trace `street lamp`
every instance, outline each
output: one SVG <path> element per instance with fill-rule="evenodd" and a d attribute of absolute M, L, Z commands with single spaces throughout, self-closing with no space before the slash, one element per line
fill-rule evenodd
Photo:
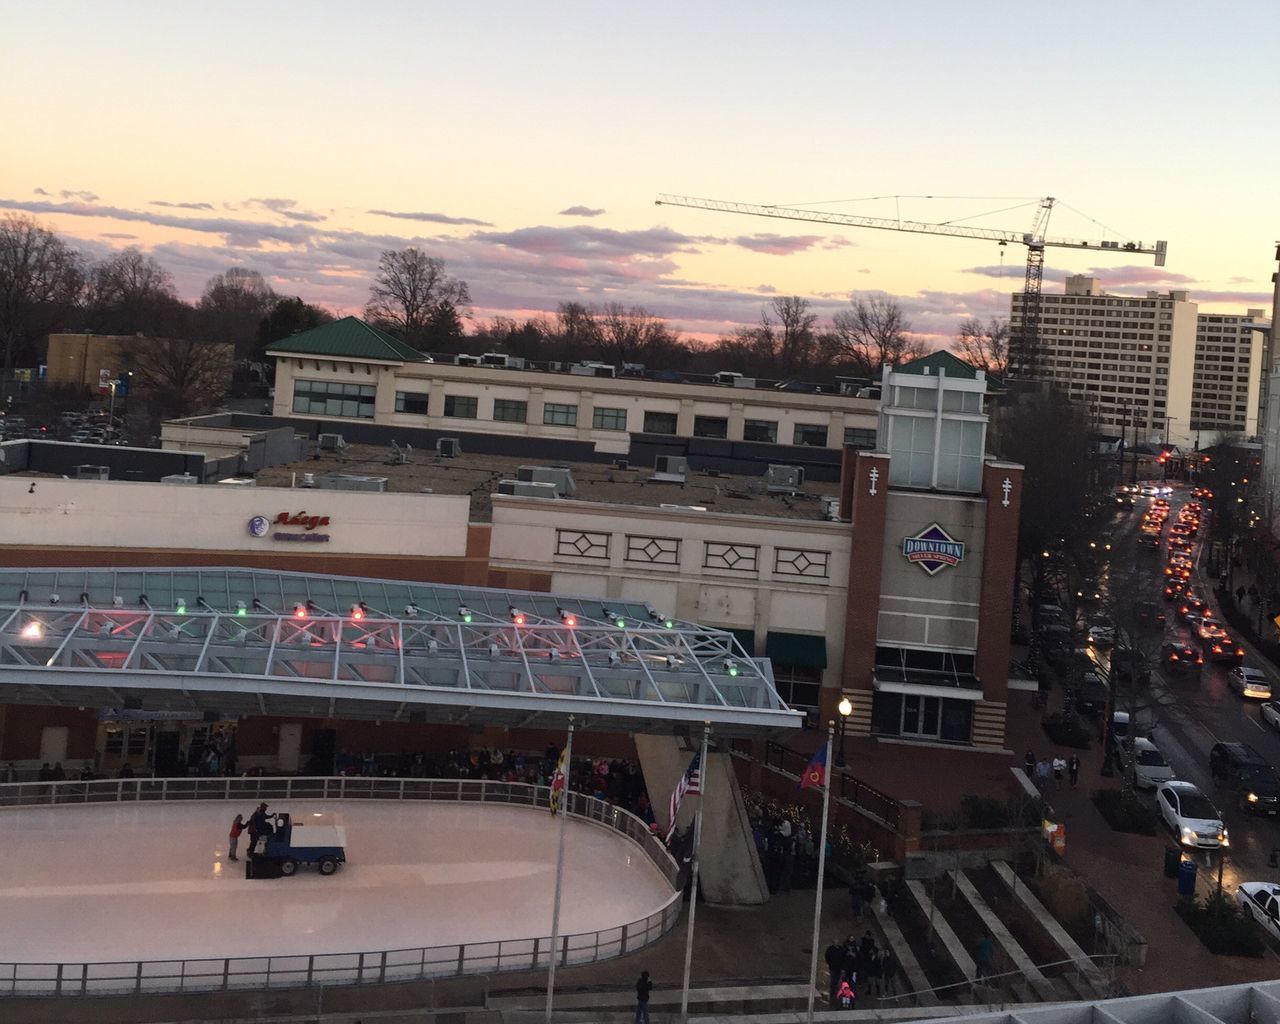
<path fill-rule="evenodd" d="M 846 768 L 845 747 L 845 735 L 846 723 L 853 710 L 853 705 L 847 696 L 843 696 L 838 705 L 838 710 L 840 717 L 840 744 L 835 767 L 842 769 Z"/>

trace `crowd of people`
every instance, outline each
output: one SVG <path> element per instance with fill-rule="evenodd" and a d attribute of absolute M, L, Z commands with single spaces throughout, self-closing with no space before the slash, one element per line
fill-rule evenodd
<path fill-rule="evenodd" d="M 1051 788 L 1060 789 L 1067 779 L 1073 790 L 1078 784 L 1081 763 L 1079 757 L 1073 753 L 1069 758 L 1065 758 L 1059 753 L 1050 758 L 1037 758 L 1033 751 L 1027 751 L 1024 757 L 1024 772 L 1042 795 L 1047 795 Z"/>
<path fill-rule="evenodd" d="M 775 893 L 788 892 L 795 886 L 816 881 L 817 849 L 816 842 L 807 822 L 803 817 L 773 812 L 765 808 L 757 808 L 751 812 L 750 821 L 754 840 L 770 891 Z"/>
<path fill-rule="evenodd" d="M 859 995 L 883 997 L 896 995 L 897 991 L 898 962 L 890 947 L 880 948 L 869 929 L 859 938 L 851 934 L 844 942 L 834 941 L 827 947 L 824 957 L 829 973 L 829 1004 L 832 1008 L 853 1009 Z"/>

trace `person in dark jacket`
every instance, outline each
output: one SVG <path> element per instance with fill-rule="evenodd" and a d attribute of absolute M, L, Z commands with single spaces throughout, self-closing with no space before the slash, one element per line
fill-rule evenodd
<path fill-rule="evenodd" d="M 646 969 L 642 971 L 636 983 L 636 994 L 637 1002 L 635 1014 L 635 1024 L 649 1024 L 649 1011 L 648 1006 L 653 984 Z"/>
<path fill-rule="evenodd" d="M 844 947 L 834 940 L 825 950 L 824 959 L 829 971 L 829 1006 L 834 1009 L 836 1005 L 837 991 L 843 970 L 844 956 Z"/>
<path fill-rule="evenodd" d="M 248 853 L 250 857 L 254 855 L 258 838 L 263 835 L 269 835 L 274 831 L 268 820 L 267 810 L 268 806 L 265 802 L 260 804 L 250 817 L 247 827 L 249 836 Z"/>
<path fill-rule="evenodd" d="M 898 969 L 898 962 L 891 949 L 885 948 L 882 953 L 880 962 L 881 974 L 882 996 L 896 996 L 896 984 Z"/>

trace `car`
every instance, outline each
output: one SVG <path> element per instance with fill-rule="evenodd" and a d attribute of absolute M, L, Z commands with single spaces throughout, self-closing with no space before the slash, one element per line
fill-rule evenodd
<path fill-rule="evenodd" d="M 1183 551 L 1190 551 L 1193 545 L 1191 540 L 1187 538 L 1174 536 L 1170 538 L 1169 543 L 1170 550 Z"/>
<path fill-rule="evenodd" d="M 1236 899 L 1244 913 L 1273 938 L 1280 940 L 1280 887 L 1270 881 L 1241 882 L 1236 888 Z"/>
<path fill-rule="evenodd" d="M 1153 789 L 1160 784 L 1174 779 L 1177 775 L 1152 740 L 1144 737 L 1133 737 L 1133 756 L 1134 784 L 1139 788 Z M 1125 756 L 1127 760 L 1127 750 Z"/>
<path fill-rule="evenodd" d="M 1099 623 L 1089 627 L 1087 635 L 1087 642 L 1093 647 L 1110 647 L 1114 645 L 1116 638 L 1116 629 L 1114 625 L 1103 623 Z"/>
<path fill-rule="evenodd" d="M 1111 668 L 1117 680 L 1123 683 L 1134 683 L 1138 685 L 1146 685 L 1150 679 L 1150 668 L 1147 657 L 1144 653 L 1131 649 L 1114 650 L 1111 660 Z"/>
<path fill-rule="evenodd" d="M 1203 665 L 1204 660 L 1203 655 L 1199 650 L 1191 645 L 1178 641 L 1164 644 L 1162 655 L 1162 659 L 1166 667 L 1177 670 L 1187 670 Z"/>
<path fill-rule="evenodd" d="M 1209 764 L 1214 783 L 1228 787 L 1235 796 L 1238 808 L 1245 813 L 1276 815 L 1280 810 L 1280 773 L 1250 744 L 1230 741 L 1215 743 L 1210 751 Z"/>
<path fill-rule="evenodd" d="M 1168 780 L 1157 785 L 1156 792 L 1157 811 L 1180 845 L 1193 848 L 1216 849 L 1230 846 L 1229 834 L 1222 820 L 1222 815 L 1208 798 L 1192 783 L 1179 780 Z"/>
<path fill-rule="evenodd" d="M 1101 590 L 1097 587 L 1096 583 L 1086 582 L 1077 590 L 1076 595 L 1077 601 L 1081 603 L 1088 604 L 1096 603 L 1101 601 L 1103 596 Z"/>
<path fill-rule="evenodd" d="M 1166 582 L 1164 589 L 1164 599 L 1168 601 L 1175 601 L 1180 599 L 1183 595 L 1188 585 L 1188 581 L 1171 579 Z"/>
<path fill-rule="evenodd" d="M 1212 640 L 1206 647 L 1206 656 L 1211 663 L 1235 666 L 1242 664 L 1245 656 L 1245 652 L 1230 635 L 1223 631 L 1222 635 Z"/>
<path fill-rule="evenodd" d="M 1129 734 L 1130 716 L 1128 712 L 1116 710 L 1112 712 L 1110 727 L 1108 735 L 1112 750 L 1119 756 L 1122 752 Z"/>
<path fill-rule="evenodd" d="M 1159 492 L 1157 487 L 1153 485 L 1143 485 L 1140 489 L 1141 495 L 1146 496 L 1155 497 Z"/>
<path fill-rule="evenodd" d="M 1266 675 L 1260 670 L 1241 665 L 1232 669 L 1228 676 L 1228 684 L 1244 698 L 1252 698 L 1264 700 L 1270 700 L 1272 693 L 1270 682 Z"/>
<path fill-rule="evenodd" d="M 1079 713 L 1088 717 L 1101 718 L 1104 713 L 1110 697 L 1110 691 L 1104 679 L 1095 672 L 1084 672 L 1074 689 L 1074 706 Z"/>
<path fill-rule="evenodd" d="M 1280 731 L 1280 703 L 1268 701 L 1263 703 L 1259 707 L 1259 716 L 1264 725 L 1268 725 Z"/>

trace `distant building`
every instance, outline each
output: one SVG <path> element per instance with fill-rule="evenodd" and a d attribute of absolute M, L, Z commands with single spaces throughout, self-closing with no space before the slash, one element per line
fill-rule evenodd
<path fill-rule="evenodd" d="M 50 386 L 66 386 L 91 389 L 106 388 L 110 380 L 117 379 L 126 372 L 133 361 L 131 347 L 137 340 L 135 336 L 127 336 L 65 333 L 48 335 L 47 382 Z"/>
<path fill-rule="evenodd" d="M 1261 309 L 1232 314 L 1200 314 L 1186 291 L 1148 292 L 1143 297 L 1104 294 L 1097 279 L 1076 275 L 1067 279 L 1064 295 L 1043 295 L 1038 360 L 1040 374 L 1092 408 L 1099 433 L 1113 436 L 1138 434 L 1139 442 L 1157 439 L 1192 448 L 1204 434 L 1225 430 L 1251 435 L 1257 433 L 1263 336 L 1259 328 L 1268 326 Z M 1024 296 L 1019 293 L 1012 295 L 1011 335 L 1016 339 L 1021 331 Z"/>

